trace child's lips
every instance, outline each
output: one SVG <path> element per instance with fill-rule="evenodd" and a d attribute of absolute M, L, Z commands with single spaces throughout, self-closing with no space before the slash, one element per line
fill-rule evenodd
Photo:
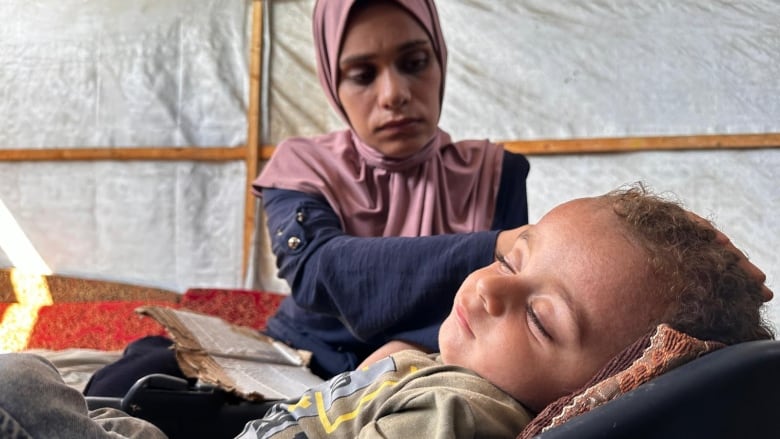
<path fill-rule="evenodd" d="M 456 304 L 455 308 L 455 312 L 459 326 L 460 326 L 469 334 L 474 338 L 474 334 L 469 323 L 466 313 L 462 306 Z"/>

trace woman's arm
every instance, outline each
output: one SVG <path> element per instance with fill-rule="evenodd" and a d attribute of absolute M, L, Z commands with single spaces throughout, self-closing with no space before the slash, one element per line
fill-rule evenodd
<path fill-rule="evenodd" d="M 530 167 L 528 160 L 522 154 L 514 153 L 505 150 L 503 155 L 501 175 L 496 200 L 496 206 L 491 229 L 496 230 L 512 229 L 523 225 L 528 224 L 528 215 L 526 182 Z"/>
<path fill-rule="evenodd" d="M 470 272 L 493 261 L 497 231 L 409 238 L 404 237 L 363 238 L 344 235 L 337 215 L 322 197 L 295 191 L 265 188 L 262 193 L 272 245 L 280 275 L 289 282 L 295 302 L 304 309 L 337 317 L 360 340 L 383 334 L 393 335 L 425 324 L 443 320 L 450 308 L 451 301 L 460 284 Z"/>

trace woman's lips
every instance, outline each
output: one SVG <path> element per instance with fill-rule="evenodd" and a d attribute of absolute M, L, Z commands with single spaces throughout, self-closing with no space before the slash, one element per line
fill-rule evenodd
<path fill-rule="evenodd" d="M 376 130 L 378 131 L 388 133 L 401 133 L 409 131 L 414 130 L 420 121 L 418 119 L 410 118 L 399 119 L 390 121 L 383 124 Z"/>

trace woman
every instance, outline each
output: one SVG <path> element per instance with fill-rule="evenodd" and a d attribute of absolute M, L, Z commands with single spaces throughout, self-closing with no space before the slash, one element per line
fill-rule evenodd
<path fill-rule="evenodd" d="M 410 345 L 429 352 L 438 351 L 437 334 L 459 286 L 468 273 L 493 261 L 497 245 L 510 249 L 518 228 L 528 222 L 525 180 L 529 170 L 527 159 L 486 141 L 453 142 L 438 126 L 443 97 L 447 52 L 433 0 L 344 1 L 318 0 L 312 15 L 319 78 L 329 100 L 350 128 L 312 138 L 292 138 L 282 142 L 253 185 L 257 195 L 262 198 L 279 274 L 289 282 L 292 294 L 268 322 L 267 333 L 295 348 L 312 351 L 311 370 L 324 378 L 353 369 L 381 346 L 393 351 Z M 139 377 L 156 372 L 182 376 L 166 338 L 152 337 L 132 343 L 121 360 L 98 371 L 84 390 L 88 396 L 122 396 Z"/>
<path fill-rule="evenodd" d="M 494 260 L 498 230 L 513 229 L 528 222 L 525 181 L 529 169 L 527 159 L 486 141 L 453 142 L 438 126 L 443 95 L 447 53 L 433 2 L 420 0 L 376 1 L 339 1 L 319 0 L 313 14 L 315 45 L 319 78 L 329 100 L 349 128 L 313 138 L 294 138 L 283 141 L 253 186 L 264 205 L 279 273 L 290 284 L 292 293 L 268 324 L 267 333 L 296 347 L 313 351 L 312 371 L 324 377 L 355 368 L 370 352 L 394 339 L 431 351 L 437 350 L 436 334 L 458 286 L 469 272 Z"/>

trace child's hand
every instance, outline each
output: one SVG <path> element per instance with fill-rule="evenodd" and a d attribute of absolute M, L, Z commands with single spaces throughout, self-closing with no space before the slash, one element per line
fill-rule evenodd
<path fill-rule="evenodd" d="M 716 228 L 708 221 L 693 212 L 688 211 L 689 216 L 695 221 L 708 227 L 715 231 L 716 235 L 716 242 L 720 243 L 725 246 L 730 251 L 739 257 L 739 265 L 746 273 L 761 284 L 761 291 L 765 301 L 770 301 L 773 297 L 773 292 L 765 285 L 766 277 L 765 273 L 748 260 L 747 256 L 733 244 L 725 234 Z"/>
<path fill-rule="evenodd" d="M 413 349 L 428 353 L 430 353 L 428 350 L 420 346 L 407 342 L 399 340 L 393 340 L 380 347 L 366 358 L 355 370 L 364 368 L 383 358 L 400 351 L 409 349 Z"/>

